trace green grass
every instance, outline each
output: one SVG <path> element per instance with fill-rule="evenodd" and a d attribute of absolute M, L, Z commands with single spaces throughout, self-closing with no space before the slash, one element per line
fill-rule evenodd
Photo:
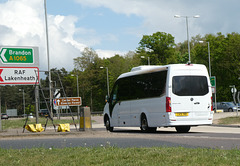
<path fill-rule="evenodd" d="M 109 147 L 87 148 L 78 148 L 74 148 L 54 149 L 56 148 L 48 149 L 41 148 L 35 149 L 30 149 L 12 150 L 0 149 L 0 165 L 9 165 L 7 166 L 16 165 L 24 165 L 32 166 L 30 165 L 47 166 L 65 166 L 63 165 L 71 166 L 84 165 L 90 166 L 107 165 L 111 166 L 115 165 L 117 166 L 130 165 L 152 165 L 150 166 L 159 165 L 165 166 L 168 165 L 193 165 L 197 166 L 226 165 L 239 165 L 240 161 L 240 151 L 235 149 L 234 150 L 202 149 L 189 149 L 180 147 L 174 148 L 161 147 L 149 148 L 123 148 Z"/>
<path fill-rule="evenodd" d="M 14 119 L 2 120 L 2 126 L 3 130 L 9 129 L 22 128 L 24 126 L 26 119 L 20 118 L 18 119 Z M 68 123 L 73 124 L 73 122 L 72 118 L 70 119 L 54 119 L 53 121 L 55 125 L 59 124 Z M 39 119 L 39 123 L 41 123 L 43 127 L 46 123 L 47 118 L 41 117 Z M 36 124 L 36 118 L 29 118 L 27 124 Z M 52 126 L 52 122 L 49 118 L 47 125 L 48 126 Z M 77 125 L 79 123 L 75 117 L 74 120 Z"/>
<path fill-rule="evenodd" d="M 240 116 L 232 116 L 234 117 L 230 117 L 219 119 L 218 125 L 219 124 L 226 124 L 224 125 L 233 124 L 240 124 Z"/>

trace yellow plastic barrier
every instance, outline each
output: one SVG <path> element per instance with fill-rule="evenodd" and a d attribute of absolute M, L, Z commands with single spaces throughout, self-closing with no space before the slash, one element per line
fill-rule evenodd
<path fill-rule="evenodd" d="M 69 132 L 70 130 L 70 124 L 68 123 L 64 124 L 60 124 L 59 123 L 58 132 Z"/>
<path fill-rule="evenodd" d="M 41 124 L 30 124 L 25 127 L 28 131 L 33 132 L 41 132 L 45 129 L 43 129 Z"/>
<path fill-rule="evenodd" d="M 41 124 L 36 124 L 35 127 L 38 132 L 41 132 L 45 129 L 43 129 Z"/>
<path fill-rule="evenodd" d="M 28 131 L 33 132 L 37 132 L 37 131 L 34 126 L 33 124 L 30 124 L 25 127 Z"/>
<path fill-rule="evenodd" d="M 216 109 L 216 113 L 223 112 L 223 110 L 222 109 L 218 109 L 217 111 Z"/>

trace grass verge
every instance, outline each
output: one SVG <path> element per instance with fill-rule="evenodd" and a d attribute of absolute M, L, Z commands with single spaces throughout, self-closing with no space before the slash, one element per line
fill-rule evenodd
<path fill-rule="evenodd" d="M 202 149 L 190 149 L 179 147 L 174 148 L 174 147 L 169 148 L 167 147 L 145 148 L 127 148 L 105 147 L 91 148 L 81 147 L 76 148 L 71 148 L 57 149 L 53 148 L 47 149 L 42 148 L 34 149 L 24 149 L 18 150 L 10 149 L 8 150 L 4 149 L 0 149 L 0 165 L 9 165 L 7 166 L 16 165 L 30 165 L 58 166 L 87 165 L 95 165 L 93 166 L 102 165 L 143 165 L 165 165 L 205 165 L 203 166 L 212 165 L 239 165 L 240 161 L 240 151 L 235 149 L 235 150 Z"/>
<path fill-rule="evenodd" d="M 240 124 L 240 116 L 232 116 L 234 117 L 230 117 L 219 119 L 218 124 L 223 124 L 227 125 L 230 124 Z"/>

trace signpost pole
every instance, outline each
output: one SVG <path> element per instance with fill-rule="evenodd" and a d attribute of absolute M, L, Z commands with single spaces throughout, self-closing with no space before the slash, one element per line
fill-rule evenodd
<path fill-rule="evenodd" d="M 210 78 L 211 86 L 215 88 L 214 98 L 215 104 L 215 111 L 217 111 L 217 107 L 216 94 L 216 77 L 215 76 L 211 76 Z"/>
<path fill-rule="evenodd" d="M 236 94 L 237 90 L 235 86 L 236 85 L 230 85 L 229 88 L 230 86 L 233 97 L 234 105 L 235 105 L 237 109 L 236 113 L 237 111 L 237 117 L 238 115 L 238 107 L 236 99 Z"/>
<path fill-rule="evenodd" d="M 78 111 L 77 116 L 79 122 L 80 120 L 80 114 L 79 116 L 80 112 L 80 106 L 78 104 L 77 113 Z M 78 74 L 77 76 L 77 97 L 79 97 L 79 87 L 78 78 Z"/>
<path fill-rule="evenodd" d="M 37 87 L 39 83 L 39 51 L 38 47 L 26 46 L 0 46 L 0 85 L 34 85 L 34 83 Z M 23 94 L 23 112 L 25 118 L 25 93 L 23 87 L 21 90 Z M 35 98 L 36 104 L 36 116 L 38 115 L 38 98 L 36 94 Z M 38 123 L 38 117 L 36 117 L 36 122 Z M 0 108 L 1 110 L 1 105 Z"/>
<path fill-rule="evenodd" d="M 1 117 L 1 89 L 0 91 L 0 115 Z M 0 130 L 1 132 L 2 130 L 2 122 L 0 117 Z"/>
<path fill-rule="evenodd" d="M 36 124 L 38 124 L 39 120 L 38 122 L 39 116 L 38 112 L 39 108 L 39 85 L 36 85 L 35 92 L 35 104 L 36 118 Z"/>

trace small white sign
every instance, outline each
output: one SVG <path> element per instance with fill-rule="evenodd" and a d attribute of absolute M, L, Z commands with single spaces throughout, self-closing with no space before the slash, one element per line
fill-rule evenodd
<path fill-rule="evenodd" d="M 234 93 L 238 92 L 236 91 L 238 90 L 234 87 L 235 88 L 231 88 L 231 92 Z"/>
<path fill-rule="evenodd" d="M 21 85 L 23 84 L 28 85 L 39 84 L 39 68 L 37 67 L 0 67 L 0 84 L 4 84 Z"/>
<path fill-rule="evenodd" d="M 216 93 L 216 88 L 215 87 L 211 87 L 212 91 L 212 93 Z"/>

